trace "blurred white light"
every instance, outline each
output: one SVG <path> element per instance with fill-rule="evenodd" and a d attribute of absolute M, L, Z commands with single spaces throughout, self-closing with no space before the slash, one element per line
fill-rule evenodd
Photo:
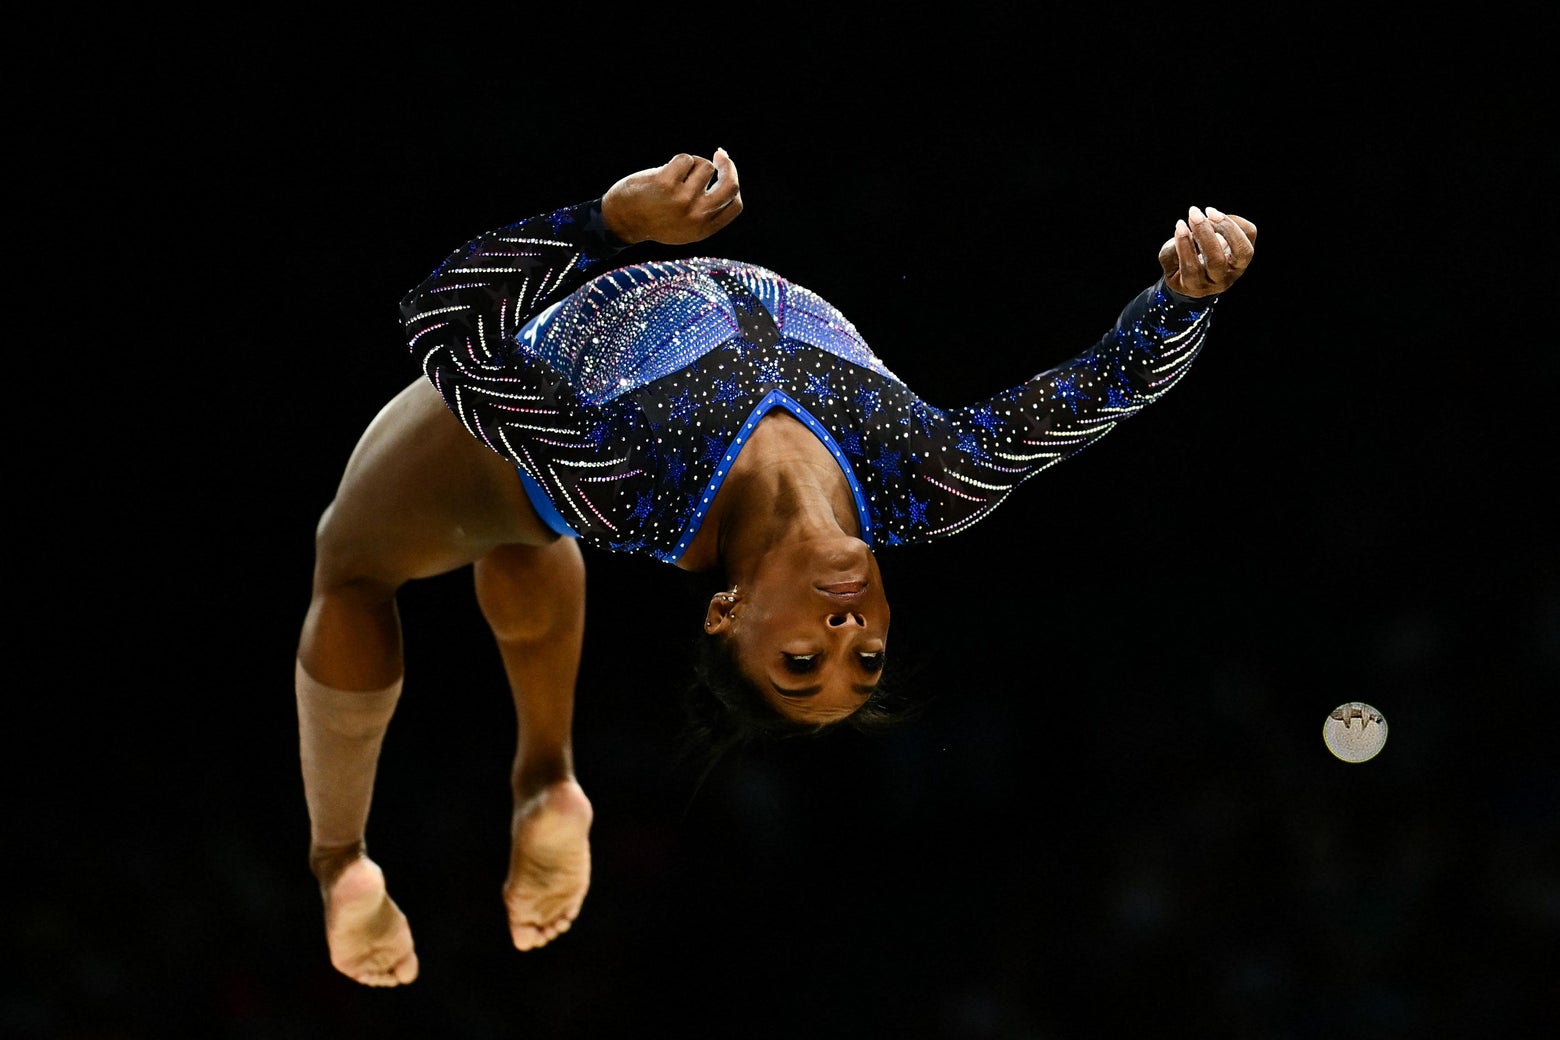
<path fill-rule="evenodd" d="M 1387 724 L 1379 711 L 1370 705 L 1360 702 L 1348 702 L 1333 710 L 1323 724 L 1323 739 L 1329 751 L 1340 760 L 1353 763 L 1367 761 L 1379 753 L 1387 740 Z"/>

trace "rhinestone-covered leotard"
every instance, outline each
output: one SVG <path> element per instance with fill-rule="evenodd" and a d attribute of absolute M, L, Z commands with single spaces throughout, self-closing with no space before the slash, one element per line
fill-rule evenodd
<path fill-rule="evenodd" d="M 995 508 L 1022 482 L 1079 451 L 1164 394 L 1185 374 L 1204 340 L 1215 298 L 1188 300 L 1157 282 L 1130 301 L 1110 330 L 1087 352 L 977 404 L 943 409 L 914 395 L 870 350 L 849 320 L 821 297 L 760 266 L 708 257 L 628 265 L 596 274 L 625 247 L 604 227 L 598 199 L 518 222 L 477 238 L 449 256 L 400 304 L 408 344 L 446 403 L 472 435 L 515 464 L 538 511 L 555 530 L 607 551 L 640 553 L 674 564 L 687 548 L 737 454 L 764 413 L 782 407 L 804 422 L 836 458 L 855 495 L 863 541 L 874 548 L 929 540 L 962 532 Z"/>

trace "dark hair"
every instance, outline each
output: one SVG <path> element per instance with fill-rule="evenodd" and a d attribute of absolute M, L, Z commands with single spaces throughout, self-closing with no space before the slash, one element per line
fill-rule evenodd
<path fill-rule="evenodd" d="M 893 666 L 894 656 L 886 658 L 884 671 L 870 697 L 852 714 L 834 723 L 801 722 L 781 714 L 738 666 L 732 641 L 726 636 L 699 635 L 691 647 L 692 680 L 685 689 L 685 732 L 689 753 L 698 752 L 705 761 L 705 777 L 728 752 L 751 743 L 803 736 L 818 736 L 843 726 L 859 732 L 876 732 L 903 724 L 918 714 L 919 705 L 901 693 L 895 678 L 899 669 Z"/>

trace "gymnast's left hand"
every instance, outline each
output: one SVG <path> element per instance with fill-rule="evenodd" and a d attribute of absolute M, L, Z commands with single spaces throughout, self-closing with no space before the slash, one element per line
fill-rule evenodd
<path fill-rule="evenodd" d="M 1186 297 L 1212 296 L 1227 291 L 1245 272 L 1253 259 L 1257 227 L 1241 216 L 1223 213 L 1211 207 L 1189 207 L 1187 218 L 1177 221 L 1173 236 L 1160 247 L 1158 257 L 1167 286 Z"/>
<path fill-rule="evenodd" d="M 602 198 L 601 213 L 609 229 L 627 244 L 649 241 L 670 245 L 688 244 L 708 237 L 736 219 L 743 207 L 736 167 L 724 149 L 719 147 L 709 160 L 682 152 L 661 166 L 639 171 L 618 180 Z"/>

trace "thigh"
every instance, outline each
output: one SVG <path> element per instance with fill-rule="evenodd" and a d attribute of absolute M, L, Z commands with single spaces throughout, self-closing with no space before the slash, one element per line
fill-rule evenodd
<path fill-rule="evenodd" d="M 326 582 L 369 580 L 391 585 L 456 569 L 505 544 L 547 546 L 557 539 L 532 508 L 514 466 L 469 435 L 426 380 L 420 378 L 392 399 L 368 426 L 349 459 L 335 497 L 321 521 L 317 540 L 319 577 Z"/>

